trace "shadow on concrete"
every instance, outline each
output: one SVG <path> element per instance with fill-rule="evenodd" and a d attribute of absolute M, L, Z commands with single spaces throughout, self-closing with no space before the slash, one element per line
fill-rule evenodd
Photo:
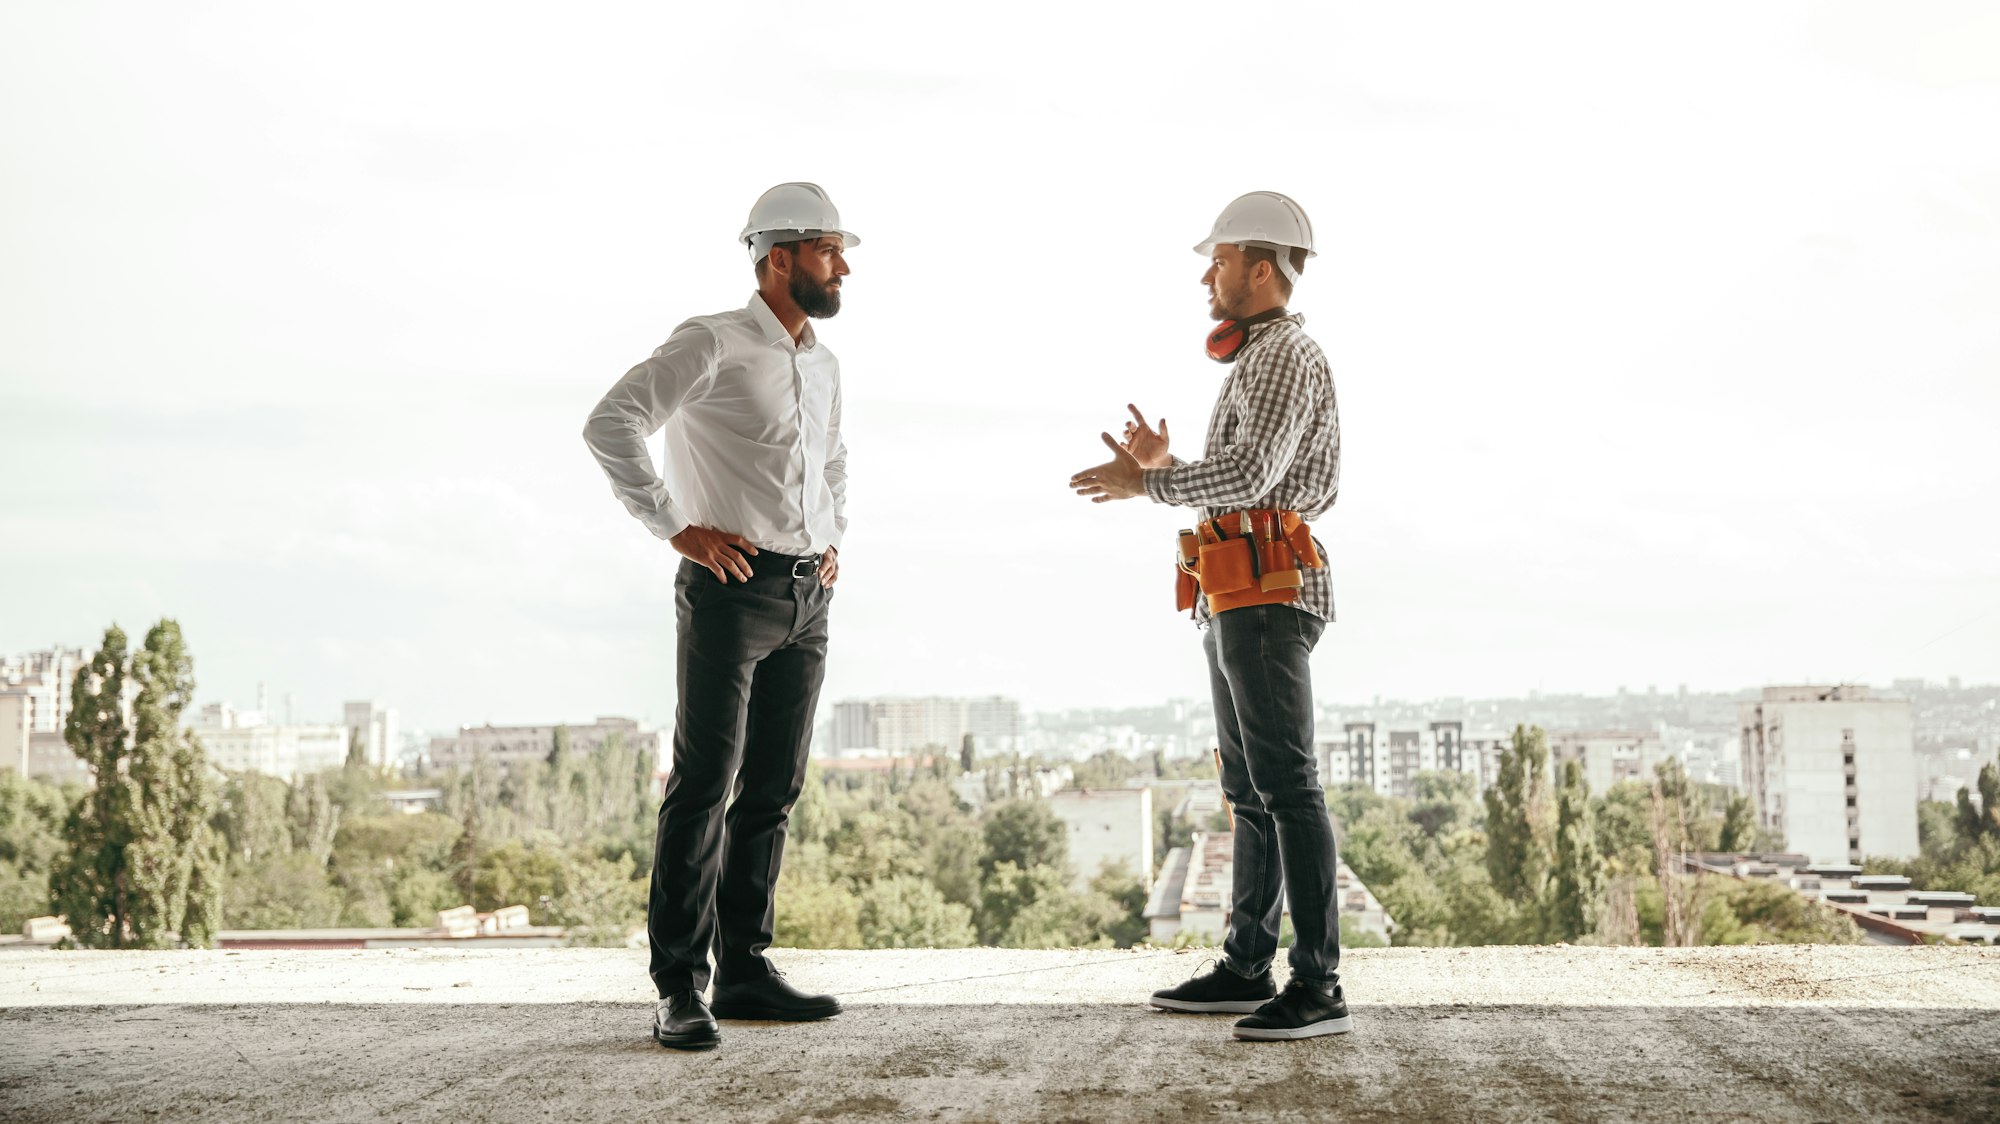
<path fill-rule="evenodd" d="M 620 1120 L 789 1121 L 890 1119 L 1130 1121 L 1191 1118 L 1391 1120 L 2000 1120 L 2000 1039 L 1991 1010 L 1821 1007 L 1356 1006 L 1356 1033 L 1298 1043 L 1254 1044 L 1231 1040 L 1228 1016 L 1169 1015 L 1138 1005 L 857 1005 L 837 1019 L 811 1025 L 725 1022 L 720 1050 L 691 1054 L 663 1050 L 650 1042 L 648 1004 L 261 1004 L 34 1007 L 0 1010 L 0 1118 L 14 1122 L 101 1120 Z"/>

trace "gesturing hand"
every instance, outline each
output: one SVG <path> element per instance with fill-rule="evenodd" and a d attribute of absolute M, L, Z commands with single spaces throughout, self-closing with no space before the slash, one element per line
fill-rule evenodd
<path fill-rule="evenodd" d="M 1168 452 L 1169 437 L 1166 418 L 1159 419 L 1157 432 L 1148 426 L 1144 416 L 1134 404 L 1127 405 L 1135 421 L 1125 423 L 1121 447 L 1131 454 L 1142 468 L 1159 468 L 1169 466 L 1172 462 Z"/>
<path fill-rule="evenodd" d="M 759 550 L 738 535 L 690 525 L 668 541 L 681 554 L 712 572 L 719 581 L 726 584 L 731 576 L 746 583 L 752 575 L 745 554 L 756 555 Z"/>
<path fill-rule="evenodd" d="M 1143 469 L 1138 461 L 1107 432 L 1101 438 L 1113 453 L 1113 459 L 1107 463 L 1079 472 L 1071 478 L 1070 485 L 1079 495 L 1091 498 L 1094 503 L 1134 497 L 1143 492 Z"/>

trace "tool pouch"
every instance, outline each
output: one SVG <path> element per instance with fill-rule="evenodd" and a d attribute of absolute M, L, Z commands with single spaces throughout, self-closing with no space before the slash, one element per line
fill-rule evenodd
<path fill-rule="evenodd" d="M 1244 537 L 1235 537 L 1216 543 L 1202 544 L 1199 549 L 1199 580 L 1202 592 L 1212 598 L 1256 588 L 1257 582 L 1251 557 L 1252 543 Z"/>
<path fill-rule="evenodd" d="M 1205 597 L 1211 614 L 1248 606 L 1297 602 L 1304 580 L 1299 567 L 1317 569 L 1323 565 L 1306 523 L 1293 513 L 1282 513 L 1277 545 L 1257 541 L 1251 516 L 1223 517 L 1224 531 L 1234 534 L 1217 542 L 1200 542 L 1202 536 L 1183 531 L 1177 567 L 1176 608 L 1186 612 L 1195 606 L 1197 591 Z"/>

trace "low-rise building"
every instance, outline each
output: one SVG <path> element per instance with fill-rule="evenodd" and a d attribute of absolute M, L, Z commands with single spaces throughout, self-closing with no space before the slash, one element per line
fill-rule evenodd
<path fill-rule="evenodd" d="M 1233 834 L 1228 832 L 1197 832 L 1188 847 L 1171 849 L 1143 914 L 1149 925 L 1149 939 L 1156 944 L 1172 944 L 1184 933 L 1218 945 L 1226 935 L 1233 891 Z M 1393 920 L 1366 885 L 1343 862 L 1335 870 L 1340 917 L 1352 926 L 1389 942 L 1395 927 Z"/>
<path fill-rule="evenodd" d="M 1101 871 L 1121 865 L 1149 888 L 1152 882 L 1154 816 L 1151 789 L 1145 787 L 1110 789 L 1064 789 L 1047 796 L 1048 807 L 1066 824 L 1070 864 L 1079 888 L 1086 887 Z"/>
<path fill-rule="evenodd" d="M 1631 780 L 1651 782 L 1655 768 L 1664 757 L 1661 739 L 1655 732 L 1637 730 L 1558 730 L 1547 733 L 1553 781 L 1560 781 L 1562 766 L 1571 760 L 1579 763 L 1590 792 L 1599 795 L 1618 783 Z"/>
<path fill-rule="evenodd" d="M 431 767 L 438 769 L 464 768 L 483 758 L 507 767 L 531 760 L 546 761 L 554 750 L 557 725 L 503 726 L 462 727 L 456 735 L 431 739 L 429 754 Z M 566 725 L 571 752 L 587 754 L 598 752 L 614 736 L 640 751 L 646 760 L 658 761 L 660 746 L 659 732 L 642 727 L 636 720 L 613 716 L 600 716 L 592 723 Z"/>
<path fill-rule="evenodd" d="M 1695 853 L 1679 857 L 1684 870 L 1777 883 L 1842 912 L 1858 924 L 1872 943 L 1913 945 L 1948 939 L 1970 944 L 2000 945 L 2000 903 L 1979 903 L 1973 893 L 1949 889 L 1913 890 L 1908 876 L 1888 874 L 1867 874 L 1859 863 L 1815 862 L 1805 853 Z"/>

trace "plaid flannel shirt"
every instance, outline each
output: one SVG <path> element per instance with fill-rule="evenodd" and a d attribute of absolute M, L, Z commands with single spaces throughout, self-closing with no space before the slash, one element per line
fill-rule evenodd
<path fill-rule="evenodd" d="M 1316 521 L 1334 505 L 1338 490 L 1340 439 L 1336 399 L 1328 363 L 1319 346 L 1302 331 L 1303 317 L 1297 314 L 1257 326 L 1226 377 L 1210 420 L 1203 458 L 1144 471 L 1145 493 L 1156 502 L 1198 508 L 1201 520 L 1250 509 L 1294 509 L 1309 521 Z M 1324 568 L 1304 570 L 1304 586 L 1295 607 L 1329 622 L 1335 618 L 1329 570 Z M 1205 622 L 1209 615 L 1205 597 L 1198 599 L 1197 618 Z"/>

